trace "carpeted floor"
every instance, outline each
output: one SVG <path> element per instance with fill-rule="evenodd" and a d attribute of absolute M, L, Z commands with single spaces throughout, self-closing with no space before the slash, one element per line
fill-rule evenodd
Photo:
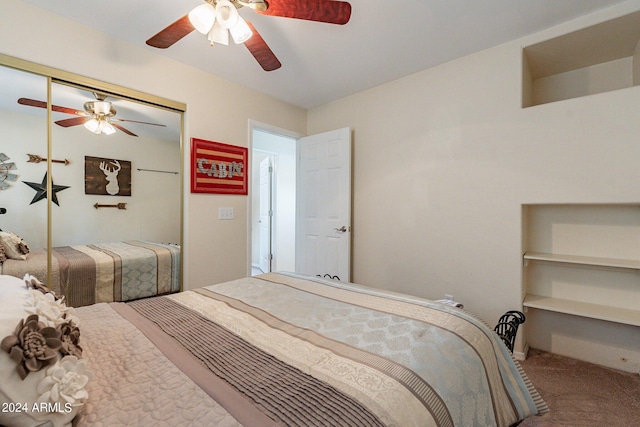
<path fill-rule="evenodd" d="M 640 426 L 640 375 L 623 372 L 533 349 L 530 349 L 527 360 L 520 362 L 527 375 L 552 411 L 542 416 L 534 416 L 523 421 L 518 427 L 623 427 Z"/>

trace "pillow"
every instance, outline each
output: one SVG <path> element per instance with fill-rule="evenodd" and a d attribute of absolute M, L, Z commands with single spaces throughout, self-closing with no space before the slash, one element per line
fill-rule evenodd
<path fill-rule="evenodd" d="M 2 244 L 4 251 L 6 255 L 9 259 L 22 260 L 26 260 L 26 256 L 29 252 L 29 248 L 23 240 L 23 239 L 16 235 L 12 233 L 6 232 L 0 232 L 0 244 Z"/>
<path fill-rule="evenodd" d="M 0 425 L 23 426 L 36 426 L 45 424 L 55 426 L 69 426 L 87 397 L 84 387 L 92 374 L 86 370 L 85 362 L 77 357 L 82 352 L 78 345 L 79 331 L 73 321 L 63 323 L 57 327 L 46 324 L 54 325 L 60 321 L 40 316 L 46 315 L 50 316 L 58 309 L 65 320 L 68 308 L 51 294 L 45 294 L 31 287 L 31 276 L 27 275 L 24 281 L 12 276 L 0 275 L 0 401 L 3 406 L 0 411 Z M 46 338 L 46 345 L 40 357 L 27 362 L 23 352 L 24 340 L 15 335 L 16 329 L 26 331 L 35 332 Z M 57 390 L 73 390 L 65 393 L 56 393 Z M 29 282 L 29 289 L 25 283 Z"/>
<path fill-rule="evenodd" d="M 7 258 L 5 253 L 3 245 L 0 244 L 0 264 L 2 264 L 5 262 Z"/>

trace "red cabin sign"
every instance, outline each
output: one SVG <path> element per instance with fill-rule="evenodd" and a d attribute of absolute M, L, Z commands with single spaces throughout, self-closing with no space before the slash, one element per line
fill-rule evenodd
<path fill-rule="evenodd" d="M 248 195 L 248 148 L 194 138 L 191 138 L 191 193 L 239 194 Z"/>

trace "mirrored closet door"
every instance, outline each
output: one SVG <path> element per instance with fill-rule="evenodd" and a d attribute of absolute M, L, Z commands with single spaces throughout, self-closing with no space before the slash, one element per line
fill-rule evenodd
<path fill-rule="evenodd" d="M 128 300 L 181 290 L 182 280 L 182 260 L 183 122 L 184 104 L 0 55 L 0 226 L 3 232 L 15 236 L 28 251 L 26 259 L 14 256 L 1 263 L 1 273 L 22 277 L 26 272 L 34 275 L 76 306 L 112 300 Z"/>
<path fill-rule="evenodd" d="M 180 205 L 181 177 L 180 114 L 167 110 L 132 101 L 116 96 L 54 82 L 52 86 L 52 104 L 62 109 L 53 112 L 52 141 L 52 243 L 53 247 L 137 240 L 180 244 Z"/>
<path fill-rule="evenodd" d="M 47 115 L 45 109 L 28 108 L 18 102 L 23 98 L 47 99 L 47 90 L 48 78 L 4 66 L 0 66 L 0 228 L 4 232 L 14 234 L 24 239 L 28 246 L 35 249 L 47 249 L 47 203 L 41 199 L 42 193 L 35 189 L 41 187 L 47 167 Z"/>

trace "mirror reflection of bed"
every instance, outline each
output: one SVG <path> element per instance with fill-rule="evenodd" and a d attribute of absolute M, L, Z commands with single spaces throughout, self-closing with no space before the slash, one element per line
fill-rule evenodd
<path fill-rule="evenodd" d="M 22 278 L 27 272 L 64 296 L 72 306 L 81 306 L 98 302 L 123 301 L 180 291 L 181 195 L 181 113 L 87 88 L 75 87 L 55 82 L 51 83 L 51 147 L 49 152 L 47 124 L 47 78 L 2 66 L 0 72 L 0 151 L 14 164 L 12 172 L 16 179 L 0 190 L 0 199 L 6 212 L 0 218 L 0 230 L 22 239 L 29 249 L 24 259 L 9 259 L 2 264 L 2 273 Z M 47 253 L 49 241 L 52 248 L 50 266 Z M 51 174 L 51 188 L 47 187 L 47 174 Z M 51 202 L 49 219 L 48 198 Z"/>

